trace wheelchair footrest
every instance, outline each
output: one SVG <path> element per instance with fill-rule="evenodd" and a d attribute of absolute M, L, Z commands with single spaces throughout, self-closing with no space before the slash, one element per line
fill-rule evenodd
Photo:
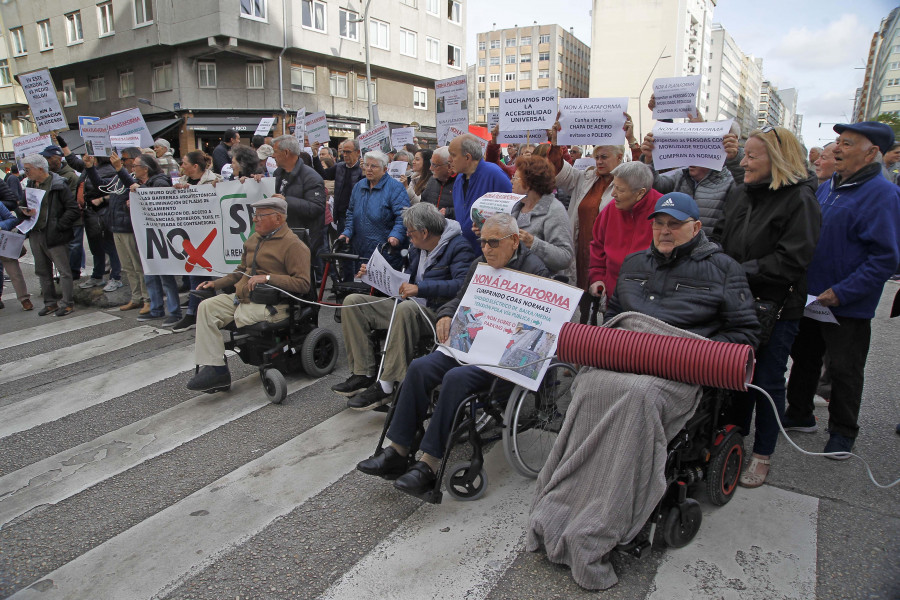
<path fill-rule="evenodd" d="M 616 546 L 614 550 L 622 554 L 626 554 L 634 557 L 638 559 L 642 559 L 649 555 L 651 547 L 651 543 L 646 539 L 636 539 L 629 543 Z"/>

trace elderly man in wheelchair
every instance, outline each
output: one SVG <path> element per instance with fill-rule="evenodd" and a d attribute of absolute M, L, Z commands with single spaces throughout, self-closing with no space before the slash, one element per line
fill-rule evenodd
<path fill-rule="evenodd" d="M 273 197 L 253 202 L 255 232 L 245 241 L 241 262 L 234 272 L 218 279 L 201 283 L 197 289 L 215 290 L 235 286 L 235 293 L 220 294 L 202 301 L 198 308 L 195 343 L 195 362 L 200 368 L 186 386 L 190 390 L 211 393 L 230 389 L 231 376 L 224 357 L 225 345 L 219 330 L 234 321 L 238 328 L 264 321 L 277 322 L 288 317 L 288 306 L 280 303 L 277 293 L 265 298 L 263 290 L 256 287 L 267 283 L 297 295 L 306 293 L 310 285 L 310 250 L 286 224 L 287 202 L 281 198 Z"/>
<path fill-rule="evenodd" d="M 426 356 L 413 360 L 402 383 L 387 434 L 390 445 L 380 450 L 373 456 L 358 463 L 357 469 L 367 474 L 394 480 L 394 488 L 419 497 L 434 487 L 438 468 L 443 457 L 457 409 L 464 400 L 473 393 L 490 387 L 496 377 L 476 366 L 462 365 L 439 349 Z M 518 228 L 514 218 L 506 214 L 496 214 L 487 219 L 481 231 L 480 242 L 484 258 L 473 262 L 466 276 L 466 285 L 462 286 L 455 298 L 437 310 L 437 339 L 442 344 L 448 340 L 451 321 L 480 262 L 485 262 L 495 268 L 506 268 L 546 277 L 550 274 L 542 261 L 520 242 Z M 432 415 L 419 446 L 423 453 L 420 460 L 410 466 L 410 449 L 429 409 L 432 391 L 440 384 L 441 389 Z"/>
<path fill-rule="evenodd" d="M 371 410 L 389 402 L 395 383 L 404 380 L 408 365 L 414 357 L 419 340 L 430 333 L 439 309 L 457 295 L 465 280 L 467 272 L 475 257 L 468 242 L 462 237 L 460 225 L 455 221 L 446 219 L 433 204 L 420 203 L 404 210 L 403 222 L 412 245 L 408 255 L 409 282 L 401 285 L 400 293 L 404 301 L 395 304 L 361 294 L 351 294 L 343 300 L 342 330 L 351 374 L 347 380 L 331 387 L 336 393 L 350 397 L 347 407 L 359 410 Z M 372 340 L 372 332 L 390 327 L 390 336 L 384 343 L 384 361 L 380 379 L 376 380 L 378 365 Z M 418 305 L 416 299 L 425 300 L 424 306 Z M 363 265 L 360 277 L 367 266 Z"/>

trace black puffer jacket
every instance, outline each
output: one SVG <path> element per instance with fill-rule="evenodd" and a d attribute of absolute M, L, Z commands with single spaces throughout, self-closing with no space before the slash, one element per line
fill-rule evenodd
<path fill-rule="evenodd" d="M 310 249 L 313 257 L 320 251 L 323 238 L 326 195 L 323 178 L 312 168 L 305 165 L 299 158 L 290 173 L 279 167 L 275 172 L 275 192 L 282 194 L 287 204 L 287 225 L 292 228 L 305 228 L 309 229 Z"/>
<path fill-rule="evenodd" d="M 649 249 L 631 254 L 624 261 L 606 315 L 608 320 L 621 312 L 633 311 L 649 315 L 670 324 L 714 340 L 755 345 L 759 327 L 752 296 L 747 281 L 739 264 L 729 257 L 701 231 L 695 238 L 686 244 L 676 247 L 668 258 L 651 245 Z"/>
<path fill-rule="evenodd" d="M 361 169 L 362 159 L 358 160 L 356 164 L 351 167 L 344 162 L 338 162 L 332 167 L 324 169 L 317 155 L 313 160 L 313 166 L 319 175 L 325 180 L 331 180 L 335 181 L 334 196 L 334 215 L 336 221 L 344 218 L 349 207 L 351 194 L 353 189 L 358 181 L 364 177 Z"/>
<path fill-rule="evenodd" d="M 130 211 L 126 203 L 130 196 L 130 192 L 122 179 L 122 175 L 129 177 L 123 168 L 121 174 L 117 173 L 114 167 L 109 163 L 96 167 L 91 167 L 84 170 L 87 176 L 86 183 L 90 182 L 93 189 L 109 186 L 107 190 L 113 188 L 121 190 L 121 193 L 108 193 L 107 206 L 104 216 L 104 223 L 109 230 L 115 233 L 133 233 Z"/>
<path fill-rule="evenodd" d="M 60 176 L 51 172 L 47 181 L 40 185 L 34 180 L 29 180 L 28 187 L 45 190 L 45 194 L 42 200 L 38 220 L 33 231 L 44 231 L 48 248 L 69 243 L 74 237 L 74 226 L 80 219 L 80 211 L 74 195 L 70 192 L 68 183 Z"/>
<path fill-rule="evenodd" d="M 0 201 L 10 212 L 14 212 L 19 203 L 19 197 L 16 191 L 10 188 L 6 181 L 0 180 Z"/>
<path fill-rule="evenodd" d="M 781 319 L 798 319 L 802 317 L 807 293 L 806 271 L 812 259 L 820 235 L 821 215 L 815 193 L 817 180 L 813 177 L 804 181 L 775 190 L 769 190 L 770 181 L 757 184 L 743 184 L 734 187 L 726 200 L 724 218 L 717 224 L 714 236 L 722 246 L 724 252 L 741 264 L 746 275 L 753 295 L 759 299 L 784 304 Z"/>

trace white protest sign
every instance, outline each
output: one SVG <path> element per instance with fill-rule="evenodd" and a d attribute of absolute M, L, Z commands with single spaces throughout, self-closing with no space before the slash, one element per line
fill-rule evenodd
<path fill-rule="evenodd" d="M 701 75 L 696 76 L 663 78 L 654 79 L 653 90 L 655 101 L 655 106 L 652 113 L 653 119 L 672 118 L 686 118 L 697 113 L 697 95 L 700 87 Z"/>
<path fill-rule="evenodd" d="M 501 144 L 515 143 L 513 144 L 527 143 L 536 144 L 546 140 L 546 130 L 525 130 L 505 131 L 500 129 L 497 136 L 496 143 Z M 490 132 L 493 132 L 495 126 L 499 125 L 499 113 L 489 113 L 487 116 L 487 127 Z"/>
<path fill-rule="evenodd" d="M 85 142 L 86 154 L 94 156 L 110 156 L 113 150 L 113 146 L 110 139 L 107 125 L 99 122 L 95 122 L 91 124 L 83 124 L 81 128 L 81 135 Z"/>
<path fill-rule="evenodd" d="M 449 131 L 449 127 L 455 127 L 458 131 L 468 132 L 468 95 L 467 79 L 465 75 L 435 81 L 436 134 L 439 146 L 447 145 L 455 136 Z"/>
<path fill-rule="evenodd" d="M 119 135 L 109 135 L 110 143 L 120 155 L 123 149 L 131 147 L 141 147 L 141 135 L 136 133 L 137 134 Z"/>
<path fill-rule="evenodd" d="M 95 123 L 100 120 L 100 117 L 92 116 L 84 116 L 82 115 L 77 117 L 79 125 L 79 132 L 80 134 L 84 125 L 89 125 Z"/>
<path fill-rule="evenodd" d="M 19 158 L 32 154 L 37 154 L 44 150 L 47 146 L 51 145 L 52 141 L 50 135 L 43 135 L 39 133 L 36 133 L 18 137 L 13 139 L 14 156 Z"/>
<path fill-rule="evenodd" d="M 410 164 L 406 161 L 391 161 L 388 166 L 388 174 L 393 178 L 399 181 L 401 176 L 405 175 Z"/>
<path fill-rule="evenodd" d="M 305 136 L 306 131 L 305 126 L 305 121 L 306 111 L 305 107 L 298 110 L 295 119 L 295 126 L 294 133 L 298 140 L 303 144 Z"/>
<path fill-rule="evenodd" d="M 619 145 L 625 143 L 625 133 L 623 128 L 626 120 L 625 115 L 628 105 L 628 98 L 561 99 L 559 109 L 560 115 L 559 120 L 561 128 L 558 134 L 558 144 L 565 145 L 593 144 L 598 145 Z"/>
<path fill-rule="evenodd" d="M 358 137 L 359 146 L 361 151 L 370 149 L 379 150 L 383 150 L 384 142 L 389 141 L 389 123 L 383 123 L 363 134 Z"/>
<path fill-rule="evenodd" d="M 270 118 L 261 118 L 254 135 L 268 136 L 270 132 L 274 125 L 276 118 Z"/>
<path fill-rule="evenodd" d="M 400 296 L 399 288 L 401 284 L 409 282 L 410 274 L 396 271 L 383 257 L 377 248 L 373 252 L 366 266 L 366 273 L 361 277 L 361 281 L 377 289 L 388 296 Z"/>
<path fill-rule="evenodd" d="M 33 215 L 20 223 L 16 228 L 23 234 L 29 232 L 36 224 L 40 211 L 42 201 L 45 195 L 45 191 L 39 189 L 27 187 L 25 190 L 27 209 L 35 211 Z"/>
<path fill-rule="evenodd" d="M 0 257 L 18 260 L 19 259 L 26 236 L 17 232 L 0 230 Z"/>
<path fill-rule="evenodd" d="M 572 166 L 577 170 L 584 171 L 591 167 L 596 166 L 596 160 L 592 157 L 583 157 L 575 160 Z"/>
<path fill-rule="evenodd" d="M 482 262 L 477 268 L 450 325 L 449 338 L 441 351 L 465 363 L 490 364 L 514 368 L 480 367 L 488 372 L 532 390 L 537 389 L 550 361 L 555 352 L 560 329 L 571 317 L 584 291 L 556 281 L 507 269 L 495 269 Z"/>
<path fill-rule="evenodd" d="M 26 73 L 18 74 L 19 81 L 25 94 L 39 133 L 46 133 L 56 130 L 68 130 L 66 118 L 58 99 L 55 87 L 48 69 L 43 69 Z"/>
<path fill-rule="evenodd" d="M 130 108 L 112 114 L 104 119 L 100 119 L 97 123 L 105 124 L 109 129 L 109 134 L 111 138 L 113 136 L 136 135 L 140 137 L 140 143 L 130 145 L 142 148 L 153 148 L 153 136 L 151 135 L 140 109 L 138 108 Z M 112 146 L 116 146 L 115 141 Z"/>
<path fill-rule="evenodd" d="M 733 120 L 724 121 L 699 123 L 673 123 L 657 122 L 652 131 L 654 138 L 654 149 L 652 155 L 655 169 L 659 170 L 694 166 L 722 170 L 726 157 L 722 138 L 730 131 Z"/>
<path fill-rule="evenodd" d="M 498 213 L 502 213 L 511 214 L 514 206 L 524 198 L 524 195 L 510 193 L 490 192 L 477 199 L 472 205 L 470 215 L 474 226 L 481 228 L 486 220 L 491 216 Z"/>
<path fill-rule="evenodd" d="M 326 144 L 330 141 L 330 137 L 325 110 L 310 114 L 304 118 L 304 128 L 309 139 L 309 142 L 314 143 L 316 142 Z"/>
<path fill-rule="evenodd" d="M 550 90 L 529 90 L 501 92 L 500 97 L 499 125 L 501 131 L 506 130 L 514 131 L 519 130 L 548 129 L 552 127 L 556 120 L 557 110 L 557 89 Z"/>
<path fill-rule="evenodd" d="M 414 144 L 415 128 L 411 127 L 404 127 L 402 128 L 396 128 L 391 131 L 391 144 L 393 148 L 399 149 L 403 148 L 406 144 Z"/>
<path fill-rule="evenodd" d="M 197 185 L 186 189 L 164 188 L 143 188 L 131 194 L 130 209 L 136 240 L 145 274 L 156 275 L 182 275 L 186 274 L 219 276 L 230 271 L 241 262 L 244 243 L 254 231 L 250 205 L 254 202 L 273 195 L 275 179 L 270 177 L 261 180 L 247 179 L 243 184 L 238 181 L 222 182 L 216 185 Z"/>
<path fill-rule="evenodd" d="M 825 323 L 839 324 L 832 311 L 827 307 L 822 305 L 818 300 L 816 296 L 808 295 L 805 309 L 803 315 L 806 317 Z"/>

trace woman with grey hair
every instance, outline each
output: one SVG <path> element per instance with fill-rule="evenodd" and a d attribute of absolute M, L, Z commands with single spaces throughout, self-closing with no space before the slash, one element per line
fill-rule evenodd
<path fill-rule="evenodd" d="M 612 296 L 624 259 L 630 254 L 648 249 L 652 240 L 652 227 L 649 219 L 654 210 L 656 202 L 662 195 L 652 188 L 654 178 L 651 168 L 641 162 L 627 162 L 612 170 L 612 202 L 603 209 L 594 223 L 590 245 L 590 261 L 588 277 L 590 295 L 602 298 Z"/>

